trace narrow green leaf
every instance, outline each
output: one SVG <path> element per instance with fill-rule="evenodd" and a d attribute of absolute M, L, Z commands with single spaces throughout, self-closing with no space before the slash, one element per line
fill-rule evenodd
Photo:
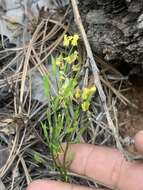
<path fill-rule="evenodd" d="M 42 160 L 39 153 L 37 151 L 34 155 L 34 160 L 39 163 L 42 163 Z"/>
<path fill-rule="evenodd" d="M 73 161 L 75 156 L 73 152 L 70 152 L 70 156 L 69 154 L 70 158 L 71 163 Z"/>
<path fill-rule="evenodd" d="M 43 130 L 44 136 L 46 139 L 47 141 L 48 139 L 48 133 L 46 124 L 42 123 L 41 122 L 41 126 Z"/>
<path fill-rule="evenodd" d="M 49 95 L 49 79 L 48 75 L 45 75 L 43 78 L 44 89 L 44 93 L 47 98 Z"/>
<path fill-rule="evenodd" d="M 51 55 L 51 59 L 52 67 L 52 71 L 56 78 L 57 69 L 56 62 L 55 58 Z"/>
<path fill-rule="evenodd" d="M 69 127 L 65 129 L 65 134 L 73 134 L 71 133 L 75 132 L 76 127 Z"/>
<path fill-rule="evenodd" d="M 63 97 L 72 97 L 73 93 L 74 93 L 74 89 L 77 83 L 76 79 L 67 79 L 64 84 L 62 88 L 64 89 L 62 89 L 63 91 Z"/>

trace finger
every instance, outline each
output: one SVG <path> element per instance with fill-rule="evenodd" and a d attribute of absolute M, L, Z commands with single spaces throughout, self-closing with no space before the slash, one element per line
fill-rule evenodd
<path fill-rule="evenodd" d="M 28 188 L 26 189 L 29 190 L 93 190 L 90 188 L 86 187 L 78 186 L 71 184 L 64 183 L 60 182 L 50 181 L 49 181 L 40 180 L 36 181 L 30 184 Z M 96 190 L 107 190 L 105 189 L 93 189 Z"/>
<path fill-rule="evenodd" d="M 135 146 L 137 150 L 140 154 L 143 154 L 143 131 L 139 131 L 135 136 L 135 138 L 134 136 Z"/>
<path fill-rule="evenodd" d="M 88 177 L 100 182 L 104 185 L 110 188 L 112 188 L 116 187 L 116 186 L 118 179 L 121 166 L 124 159 L 123 155 L 117 150 L 93 145 L 85 144 L 77 144 L 75 145 L 70 145 L 68 156 L 69 154 L 69 158 L 72 152 L 73 156 L 74 154 L 74 158 L 70 166 L 70 170 L 81 175 L 88 176 Z M 63 159 L 62 154 L 60 158 L 62 161 Z M 68 160 L 71 158 L 66 159 Z"/>
<path fill-rule="evenodd" d="M 131 163 L 125 160 L 123 154 L 119 151 L 115 149 L 108 148 L 85 144 L 79 144 L 75 145 L 71 145 L 70 148 L 69 154 L 70 156 L 71 152 L 75 155 L 73 161 L 70 166 L 70 170 L 81 175 L 84 175 L 96 180 L 97 181 L 103 184 L 108 187 L 115 189 L 125 190 L 129 189 L 132 190 L 136 190 L 143 189 L 143 164 L 139 164 L 135 162 Z M 63 159 L 61 155 L 61 160 Z"/>
<path fill-rule="evenodd" d="M 142 190 L 143 188 L 143 163 L 135 162 L 136 161 L 132 162 L 124 162 L 121 169 L 119 179 L 119 181 L 117 185 L 118 189 L 125 190 Z"/>

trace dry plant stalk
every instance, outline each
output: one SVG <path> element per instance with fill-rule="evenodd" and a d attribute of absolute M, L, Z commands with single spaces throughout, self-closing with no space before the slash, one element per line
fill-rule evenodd
<path fill-rule="evenodd" d="M 81 35 L 83 39 L 87 54 L 87 59 L 89 63 L 87 64 L 91 65 L 92 70 L 94 78 L 94 83 L 96 86 L 98 90 L 103 106 L 105 112 L 109 127 L 114 135 L 114 137 L 116 141 L 117 147 L 124 152 L 118 136 L 118 131 L 117 131 L 115 126 L 112 120 L 108 109 L 106 100 L 106 96 L 103 90 L 102 85 L 100 81 L 99 75 L 99 71 L 96 64 L 91 48 L 82 22 L 78 7 L 76 0 L 71 0 L 71 2 L 73 10 L 75 21 L 79 29 Z"/>
<path fill-rule="evenodd" d="M 30 42 L 23 47 L 17 48 L 8 49 L 0 51 L 0 53 L 6 53 L 13 52 L 17 54 L 0 72 L 0 74 L 6 73 L 8 69 L 16 63 L 20 63 L 16 71 L 9 76 L 5 77 L 0 80 L 0 88 L 4 87 L 8 85 L 12 85 L 21 93 L 14 95 L 13 100 L 14 104 L 13 109 L 13 115 L 21 114 L 24 112 L 30 119 L 35 116 L 36 113 L 41 111 L 37 109 L 33 114 L 32 109 L 33 105 L 31 101 L 31 84 L 28 92 L 24 92 L 26 81 L 30 75 L 32 71 L 39 71 L 42 76 L 49 71 L 45 66 L 45 61 L 50 54 L 54 51 L 61 42 L 64 36 L 68 29 L 68 26 L 63 23 L 65 14 L 62 21 L 56 21 L 52 19 L 47 19 L 47 21 L 43 20 L 37 27 Z M 15 161 L 18 157 L 23 166 L 26 177 L 28 183 L 30 182 L 29 173 L 28 175 L 27 170 L 25 167 L 25 163 L 23 162 L 23 158 L 21 154 L 21 150 L 24 142 L 27 141 L 26 136 L 28 131 L 26 127 L 27 123 L 23 126 L 22 137 L 21 136 L 20 130 L 16 129 L 15 135 L 11 143 L 11 147 L 10 151 L 9 156 L 5 164 L 0 170 L 0 178 L 4 178 L 11 169 L 11 166 Z M 47 26 L 48 21 L 54 25 L 50 32 L 45 34 L 45 30 L 46 30 Z M 44 48 L 43 47 L 51 38 L 57 35 L 56 40 Z M 29 108 L 23 109 L 27 101 L 28 102 Z M 61 28 L 62 32 L 58 36 L 57 33 Z M 40 56 L 44 52 L 44 57 Z M 17 89 L 17 84 L 20 84 L 18 88 Z M 45 28 L 44 32 L 41 28 Z M 30 63 L 33 65 L 30 67 Z M 38 42 L 38 37 L 40 39 Z M 31 82 L 29 78 L 29 83 Z M 12 184 L 15 182 L 13 180 Z M 42 40 L 41 38 L 42 35 Z M 13 184 L 11 187 L 12 188 Z"/>

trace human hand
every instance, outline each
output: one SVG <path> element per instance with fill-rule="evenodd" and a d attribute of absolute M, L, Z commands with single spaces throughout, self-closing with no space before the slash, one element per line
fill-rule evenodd
<path fill-rule="evenodd" d="M 125 190 L 143 190 L 143 162 L 139 161 L 131 161 L 133 162 L 126 161 L 122 153 L 118 150 L 105 147 L 91 145 L 85 144 L 79 144 L 75 145 L 71 145 L 70 152 L 74 152 L 74 159 L 70 166 L 71 171 L 81 175 L 86 176 L 103 184 L 108 187 L 112 189 Z M 37 180 L 29 185 L 28 190 L 84 190 L 92 190 L 87 187 L 83 187 L 65 183 L 45 180 Z M 139 153 L 143 154 L 143 131 L 140 131 L 135 137 L 135 146 Z"/>

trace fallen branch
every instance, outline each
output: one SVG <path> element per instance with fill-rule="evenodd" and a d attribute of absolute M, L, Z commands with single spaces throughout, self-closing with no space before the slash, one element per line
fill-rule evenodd
<path fill-rule="evenodd" d="M 76 1 L 77 0 L 71 0 L 74 14 L 75 20 L 76 23 L 79 29 L 84 42 L 87 53 L 87 60 L 88 58 L 91 65 L 93 72 L 94 78 L 94 82 L 99 92 L 99 93 L 101 100 L 103 103 L 106 102 L 106 97 L 103 90 L 99 77 L 99 71 L 96 65 L 95 60 L 93 56 L 93 54 L 89 43 L 88 40 L 85 30 L 82 23 L 78 8 Z"/>
<path fill-rule="evenodd" d="M 94 83 L 98 90 L 101 101 L 103 105 L 103 106 L 106 116 L 109 127 L 112 131 L 114 135 L 116 142 L 118 148 L 123 151 L 123 149 L 119 139 L 118 131 L 114 125 L 114 124 L 111 118 L 107 105 L 106 100 L 106 96 L 103 90 L 102 85 L 100 81 L 99 75 L 99 71 L 94 58 L 87 36 L 83 25 L 82 22 L 79 12 L 78 6 L 76 0 L 71 0 L 71 2 L 73 10 L 75 22 L 77 25 L 79 29 L 81 36 L 83 39 L 87 54 L 87 60 L 89 60 L 89 63 L 91 66 L 94 78 Z"/>

